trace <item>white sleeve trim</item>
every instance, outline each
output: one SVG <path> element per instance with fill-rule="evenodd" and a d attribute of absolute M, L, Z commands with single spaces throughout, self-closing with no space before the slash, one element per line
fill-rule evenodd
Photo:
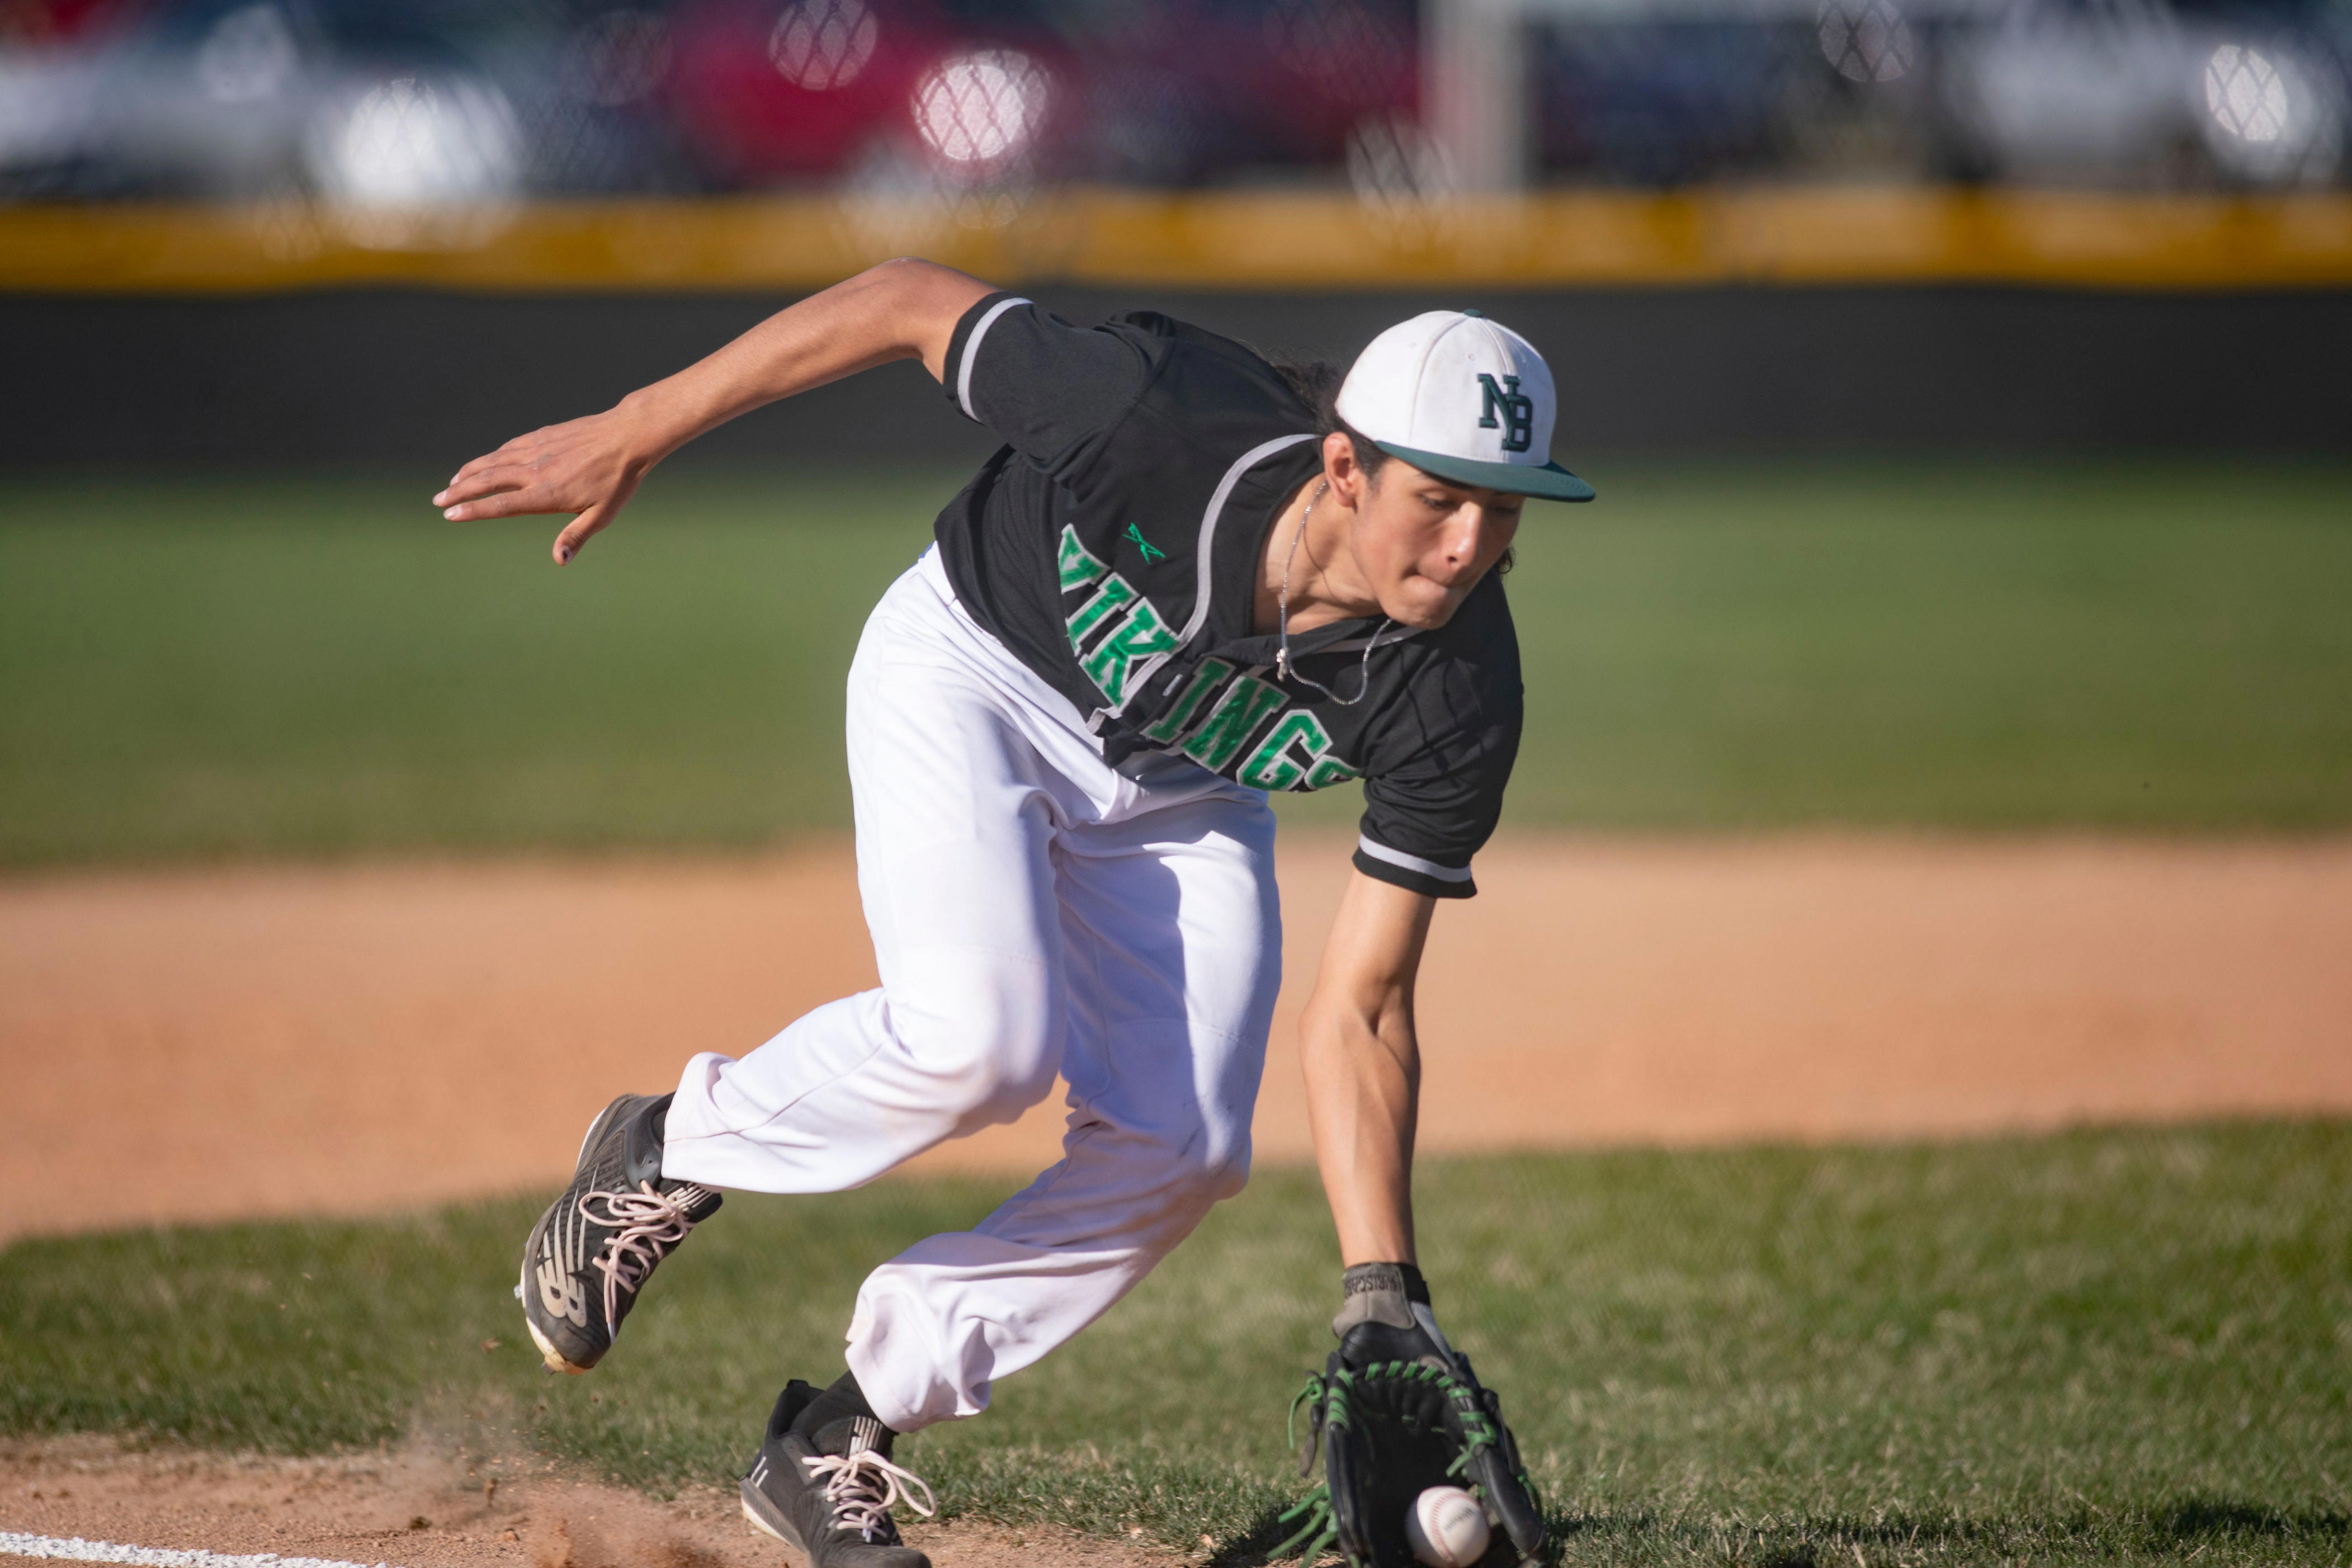
<path fill-rule="evenodd" d="M 1011 297 L 1001 300 L 990 309 L 975 324 L 965 341 L 962 357 L 958 370 L 956 389 L 957 400 L 963 412 L 977 422 L 979 418 L 971 398 L 971 383 L 975 355 L 983 337 L 994 321 L 1005 311 L 1016 306 L 1033 303 L 1025 298 Z"/>
<path fill-rule="evenodd" d="M 1359 850 L 1373 858 L 1443 881 L 1459 883 L 1472 880 L 1471 868 L 1450 868 L 1382 846 L 1360 833 Z"/>

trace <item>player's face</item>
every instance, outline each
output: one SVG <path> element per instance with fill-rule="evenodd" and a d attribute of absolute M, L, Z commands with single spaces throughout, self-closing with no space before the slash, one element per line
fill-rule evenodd
<path fill-rule="evenodd" d="M 1353 537 L 1354 554 L 1387 616 L 1416 630 L 1445 626 L 1470 592 L 1513 543 L 1525 497 L 1439 479 L 1398 458 L 1390 458 L 1362 492 Z"/>

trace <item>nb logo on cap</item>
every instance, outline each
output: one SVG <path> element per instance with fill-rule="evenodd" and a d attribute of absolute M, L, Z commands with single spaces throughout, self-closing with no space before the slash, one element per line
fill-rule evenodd
<path fill-rule="evenodd" d="M 1482 414 L 1477 426 L 1484 429 L 1502 428 L 1506 432 L 1500 447 L 1507 452 L 1526 452 L 1532 442 L 1533 399 L 1518 391 L 1520 379 L 1517 375 L 1504 375 L 1499 385 L 1495 376 L 1482 372 L 1476 376 L 1482 390 Z"/>

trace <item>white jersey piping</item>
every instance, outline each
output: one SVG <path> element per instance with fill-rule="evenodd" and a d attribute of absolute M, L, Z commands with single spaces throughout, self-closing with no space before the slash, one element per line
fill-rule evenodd
<path fill-rule="evenodd" d="M 996 320 L 1005 311 L 1016 306 L 1033 303 L 1025 298 L 1013 297 L 1001 300 L 988 310 L 974 325 L 965 342 L 963 353 L 957 373 L 956 395 L 958 403 L 967 416 L 978 422 L 979 418 L 971 398 L 971 382 L 976 352 L 984 335 Z"/>
<path fill-rule="evenodd" d="M 1205 624 L 1211 602 L 1213 539 L 1227 500 L 1243 475 L 1265 458 L 1299 443 L 1316 438 L 1309 432 L 1276 437 L 1247 451 L 1229 468 L 1211 499 L 1204 512 L 1198 544 L 1195 608 L 1180 636 L 1182 642 L 1188 645 Z"/>
<path fill-rule="evenodd" d="M 1471 868 L 1450 868 L 1381 845 L 1360 833 L 1359 850 L 1371 858 L 1435 879 L 1451 883 L 1469 882 L 1472 879 Z"/>
<path fill-rule="evenodd" d="M 1246 451 L 1225 472 L 1204 510 L 1198 541 L 1195 607 L 1179 636 L 1179 650 L 1191 645 L 1206 622 L 1211 604 L 1213 538 L 1230 494 L 1246 472 L 1273 455 L 1314 437 L 1310 432 L 1276 437 Z M 1138 668 L 1129 685 L 1125 698 L 1117 707 L 1097 710 L 1096 721 L 1122 712 L 1146 688 L 1152 677 L 1174 656 L 1172 652 L 1157 655 Z"/>

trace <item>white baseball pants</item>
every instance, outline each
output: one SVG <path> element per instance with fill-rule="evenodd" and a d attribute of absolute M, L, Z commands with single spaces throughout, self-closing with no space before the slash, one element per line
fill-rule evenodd
<path fill-rule="evenodd" d="M 1246 1178 L 1251 1117 L 1279 976 L 1279 917 L 1272 859 L 1274 820 L 1263 795 L 1171 757 L 1107 766 L 1077 712 L 957 606 L 934 550 L 894 584 L 867 620 L 848 681 L 847 736 L 862 901 L 877 955 L 880 988 L 818 1007 L 740 1059 L 704 1052 L 688 1062 L 667 1118 L 665 1173 L 721 1187 L 802 1194 L 865 1184 L 940 1142 L 1014 1118 L 1048 1093 L 1058 1072 L 1069 1084 L 1065 1157 L 967 1233 L 931 1237 L 877 1268 L 860 1289 L 846 1356 L 877 1415 L 901 1432 L 984 1410 L 993 1378 L 1028 1366 L 1101 1315 Z"/>

